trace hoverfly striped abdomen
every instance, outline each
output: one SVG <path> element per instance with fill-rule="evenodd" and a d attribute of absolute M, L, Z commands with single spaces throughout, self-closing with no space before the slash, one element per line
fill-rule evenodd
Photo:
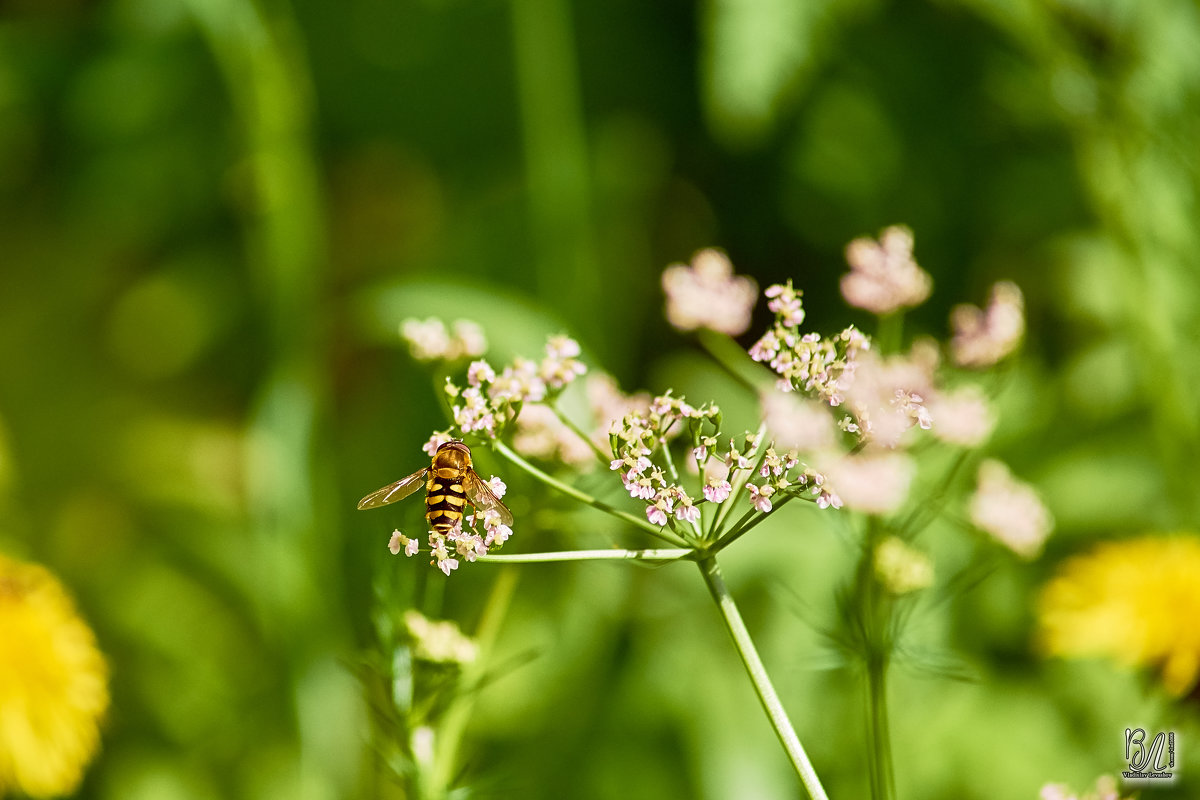
<path fill-rule="evenodd" d="M 431 527 L 440 533 L 446 534 L 458 524 L 463 516 L 463 509 L 467 501 L 462 481 L 462 473 L 447 476 L 436 473 L 452 472 L 451 468 L 450 469 L 432 470 L 427 483 L 426 505 L 427 509 L 426 517 Z"/>

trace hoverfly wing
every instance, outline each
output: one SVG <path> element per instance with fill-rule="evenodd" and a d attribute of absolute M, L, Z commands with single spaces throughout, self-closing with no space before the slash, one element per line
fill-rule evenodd
<path fill-rule="evenodd" d="M 511 526 L 513 522 L 513 517 L 510 510 L 505 505 L 495 494 L 487 483 L 473 470 L 468 470 L 464 477 L 463 484 L 466 496 L 469 501 L 481 514 L 485 514 L 488 510 L 495 510 L 499 515 L 501 524 Z"/>
<path fill-rule="evenodd" d="M 358 510 L 377 508 L 401 500 L 413 493 L 424 485 L 424 480 L 430 468 L 426 467 L 400 480 L 379 489 L 360 500 L 357 506 Z"/>

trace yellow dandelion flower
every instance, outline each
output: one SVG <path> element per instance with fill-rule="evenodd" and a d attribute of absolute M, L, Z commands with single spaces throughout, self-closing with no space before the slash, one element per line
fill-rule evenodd
<path fill-rule="evenodd" d="M 42 567 L 18 562 L 0 555 L 0 796 L 16 791 L 33 797 L 48 797 L 71 793 L 79 784 L 85 767 L 99 745 L 99 719 L 108 707 L 107 668 L 91 630 L 77 614 L 72 602 L 57 579 Z"/>
<path fill-rule="evenodd" d="M 1200 536 L 1184 534 L 1169 536 L 1151 536 L 1100 545 L 1091 552 L 1066 561 L 1044 589 L 1039 603 L 1039 642 L 1048 654 L 1064 656 L 1107 656 L 1124 665 L 1157 668 L 1168 691 L 1179 697 L 1190 691 L 1200 675 Z"/>

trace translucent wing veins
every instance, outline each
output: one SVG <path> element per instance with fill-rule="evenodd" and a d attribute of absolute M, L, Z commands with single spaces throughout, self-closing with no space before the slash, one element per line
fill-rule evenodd
<path fill-rule="evenodd" d="M 380 507 L 403 499 L 422 487 L 429 468 L 427 467 L 400 480 L 379 489 L 360 500 L 357 507 L 360 510 Z"/>
<path fill-rule="evenodd" d="M 502 524 L 512 526 L 513 518 L 511 512 L 500 499 L 494 494 L 489 485 L 478 476 L 473 470 L 469 470 L 464 477 L 463 483 L 467 499 L 482 513 L 486 513 L 489 509 L 497 512 Z"/>

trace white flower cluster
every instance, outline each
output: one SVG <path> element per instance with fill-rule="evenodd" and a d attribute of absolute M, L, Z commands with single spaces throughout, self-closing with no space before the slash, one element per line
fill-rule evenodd
<path fill-rule="evenodd" d="M 932 289 L 931 276 L 919 267 L 913 257 L 913 235 L 910 229 L 902 226 L 891 226 L 882 232 L 878 241 L 866 237 L 853 240 L 847 247 L 845 255 L 851 271 L 842 277 L 841 288 L 843 296 L 850 305 L 881 315 L 919 305 L 927 299 Z"/>
<path fill-rule="evenodd" d="M 773 448 L 762 449 L 762 437 L 748 433 L 741 437 L 741 445 L 729 438 L 727 448 L 719 448 L 720 411 L 715 406 L 693 407 L 681 399 L 668 394 L 653 399 L 648 413 L 629 413 L 612 428 L 614 458 L 609 468 L 620 473 L 623 485 L 631 497 L 646 502 L 646 517 L 653 525 L 666 526 L 673 520 L 690 524 L 699 524 L 701 503 L 722 504 L 732 496 L 735 482 L 744 479 L 749 503 L 761 513 L 770 513 L 778 497 L 809 492 L 820 507 L 841 506 L 841 500 L 826 488 L 824 476 L 801 465 L 795 451 L 779 453 Z M 685 464 L 689 471 L 701 477 L 700 497 L 694 497 L 681 485 L 666 448 L 669 439 L 683 432 L 686 426 L 692 442 Z M 659 452 L 664 463 L 660 465 L 651 459 Z M 713 430 L 706 435 L 705 425 Z"/>
<path fill-rule="evenodd" d="M 876 546 L 873 559 L 876 578 L 893 594 L 901 595 L 929 587 L 933 583 L 934 573 L 934 565 L 929 556 L 913 547 L 896 536 L 889 536 Z"/>
<path fill-rule="evenodd" d="M 779 392 L 762 393 L 763 420 L 775 446 L 801 453 L 821 470 L 806 469 L 828 503 L 878 515 L 893 512 L 905 503 L 917 467 L 903 450 L 906 434 L 916 428 L 957 447 L 979 446 L 990 434 L 996 423 L 984 393 L 970 383 L 946 389 L 937 378 L 942 359 L 936 342 L 918 340 L 907 353 L 884 356 L 872 349 L 870 339 L 852 326 L 831 337 L 803 332 L 804 310 L 801 293 L 788 282 L 767 288 L 768 306 L 776 316 L 771 328 L 749 349 L 751 358 L 767 364 L 778 376 Z M 888 228 L 877 243 L 859 239 L 846 249 L 853 271 L 841 287 L 849 301 L 879 314 L 920 303 L 929 293 L 929 280 L 912 259 L 912 236 L 906 229 Z M 952 348 L 956 362 L 973 365 L 1008 353 L 1020 338 L 1019 289 L 999 283 L 987 312 L 962 308 L 955 314 L 960 327 Z M 756 504 L 764 504 L 762 491 L 752 490 Z M 835 429 L 850 435 L 849 441 L 840 438 Z"/>
<path fill-rule="evenodd" d="M 969 510 L 971 522 L 1023 558 L 1030 559 L 1039 555 L 1053 527 L 1053 518 L 1031 486 L 1014 477 L 1006 465 L 996 460 L 985 460 L 979 468 L 977 489 L 970 502 Z"/>
<path fill-rule="evenodd" d="M 720 410 L 714 404 L 695 408 L 682 399 L 666 394 L 653 399 L 645 412 L 629 412 L 610 428 L 610 437 L 615 458 L 610 464 L 611 470 L 620 470 L 623 484 L 632 497 L 647 502 L 646 514 L 649 521 L 660 526 L 667 525 L 670 517 L 691 524 L 698 524 L 700 512 L 696 500 L 679 484 L 669 479 L 665 469 L 651 462 L 651 456 L 661 449 L 665 450 L 668 440 L 682 433 L 686 426 L 698 443 L 705 422 L 714 428 L 719 424 Z"/>
<path fill-rule="evenodd" d="M 706 328 L 733 336 L 743 334 L 750 326 L 753 308 L 757 298 L 757 286 L 754 280 L 745 276 L 735 276 L 728 256 L 716 249 L 706 249 L 695 253 L 691 265 L 677 264 L 667 267 L 662 276 L 662 284 L 666 297 L 666 313 L 668 321 L 675 327 L 684 331 Z"/>
<path fill-rule="evenodd" d="M 776 323 L 748 351 L 753 360 L 765 363 L 780 376 L 777 386 L 782 391 L 799 391 L 822 398 L 831 406 L 838 406 L 844 401 L 845 391 L 853 377 L 857 362 L 861 353 L 870 349 L 870 340 L 852 325 L 833 337 L 823 338 L 817 333 L 801 334 L 797 328 L 785 324 L 789 313 L 795 319 L 795 312 L 786 307 L 776 312 Z"/>
<path fill-rule="evenodd" d="M 487 349 L 486 339 L 480 326 L 468 320 L 455 320 L 449 330 L 442 320 L 432 317 L 424 320 L 412 318 L 404 320 L 400 325 L 402 338 L 408 343 L 413 357 L 419 361 L 455 360 L 481 356 Z"/>
<path fill-rule="evenodd" d="M 428 619 L 418 611 L 411 609 L 405 612 L 403 619 L 405 629 L 412 641 L 414 657 L 419 660 L 437 664 L 457 664 L 464 665 L 474 662 L 478 655 L 478 647 L 472 639 L 462 633 L 457 624 L 452 621 L 436 621 Z"/>
<path fill-rule="evenodd" d="M 1008 282 L 999 282 L 993 286 L 987 308 L 983 310 L 968 304 L 959 305 L 952 311 L 951 322 L 954 332 L 951 348 L 955 364 L 969 368 L 984 368 L 995 364 L 1015 350 L 1023 337 L 1025 328 L 1023 294 L 1015 284 Z"/>
<path fill-rule="evenodd" d="M 502 523 L 498 512 L 490 509 L 482 514 L 467 514 L 446 534 L 433 530 L 428 531 L 428 545 L 433 558 L 431 562 L 448 575 L 459 566 L 459 558 L 471 562 L 488 553 L 492 547 L 501 547 L 513 533 L 511 527 Z M 397 555 L 402 551 L 408 556 L 415 555 L 419 549 L 418 539 L 407 537 L 397 529 L 393 534 L 389 543 L 390 552 Z M 493 477 L 487 482 L 497 498 L 502 498 L 507 488 L 503 481 L 497 477 Z"/>
<path fill-rule="evenodd" d="M 555 395 L 577 378 L 586 373 L 586 368 L 578 358 L 581 352 L 578 343 L 566 336 L 553 336 L 547 341 L 544 358 L 539 362 L 518 357 L 498 374 L 485 359 L 472 362 L 467 370 L 467 384 L 464 388 L 447 379 L 445 390 L 450 399 L 455 428 L 464 435 L 472 433 L 494 438 L 519 415 L 524 404 L 541 402 Z"/>

